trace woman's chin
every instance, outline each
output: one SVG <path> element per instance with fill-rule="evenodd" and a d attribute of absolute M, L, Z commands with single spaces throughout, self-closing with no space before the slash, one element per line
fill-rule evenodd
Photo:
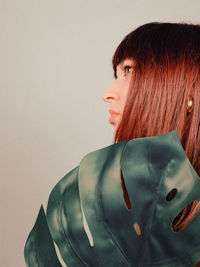
<path fill-rule="evenodd" d="M 116 121 L 114 125 L 113 123 L 114 129 L 114 137 L 116 134 L 117 130 L 119 126 L 120 120 L 117 121 L 117 123 Z"/>

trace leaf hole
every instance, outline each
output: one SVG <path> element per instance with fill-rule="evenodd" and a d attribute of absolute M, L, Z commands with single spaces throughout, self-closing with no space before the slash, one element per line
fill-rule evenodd
<path fill-rule="evenodd" d="M 199 211 L 200 209 L 200 202 L 196 200 L 195 200 L 188 205 L 180 212 L 178 214 L 175 218 L 172 223 L 172 230 L 175 232 L 179 232 L 183 230 L 195 217 Z"/>
<path fill-rule="evenodd" d="M 142 235 L 141 234 L 141 230 L 140 227 L 138 223 L 134 223 L 134 225 L 133 226 L 135 231 L 138 236 Z"/>
<path fill-rule="evenodd" d="M 173 200 L 177 194 L 178 192 L 179 191 L 175 188 L 173 188 L 168 194 L 166 197 L 166 200 L 169 201 Z"/>
<path fill-rule="evenodd" d="M 126 186 L 124 180 L 123 175 L 121 170 L 121 183 L 122 191 L 125 203 L 127 209 L 130 210 L 132 209 L 131 203 L 129 198 Z"/>
<path fill-rule="evenodd" d="M 83 219 L 83 225 L 86 235 L 87 235 L 90 246 L 93 247 L 94 245 L 93 237 L 89 228 L 85 215 L 82 205 L 81 204 L 81 208 Z"/>

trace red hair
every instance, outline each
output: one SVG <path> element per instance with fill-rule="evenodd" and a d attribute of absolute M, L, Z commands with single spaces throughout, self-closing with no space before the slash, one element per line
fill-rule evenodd
<path fill-rule="evenodd" d="M 112 63 L 115 77 L 116 79 L 116 69 L 117 65 L 127 58 L 131 58 L 136 62 L 130 83 L 129 92 L 120 124 L 115 134 L 115 142 L 118 142 L 135 138 L 154 136 L 164 134 L 176 129 L 178 131 L 180 139 L 186 154 L 197 173 L 200 177 L 200 25 L 189 24 L 185 23 L 161 23 L 155 22 L 142 25 L 132 32 L 127 35 L 118 46 L 114 54 Z M 176 220 L 173 226 L 174 231 L 179 224 L 179 230 L 183 229 L 187 221 L 191 220 L 191 214 L 194 214 L 194 209 L 197 210 L 198 200 L 189 205 L 182 211 L 185 215 L 180 227 L 180 220 Z M 188 100 L 192 99 L 192 107 L 188 108 Z"/>

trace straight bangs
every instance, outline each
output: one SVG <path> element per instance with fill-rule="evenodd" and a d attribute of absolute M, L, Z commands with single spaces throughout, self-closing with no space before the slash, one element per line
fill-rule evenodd
<path fill-rule="evenodd" d="M 120 124 L 115 134 L 115 142 L 118 142 L 135 138 L 154 136 L 164 134 L 176 129 L 178 131 L 181 142 L 187 155 L 198 174 L 200 175 L 200 76 L 200 25 L 186 24 L 160 23 L 156 22 L 143 25 L 126 36 L 119 45 L 113 57 L 113 67 L 115 78 L 117 65 L 127 58 L 131 58 L 135 60 L 136 64 L 132 73 L 132 78 L 130 83 L 129 92 Z M 192 99 L 192 107 L 188 108 L 188 99 Z"/>

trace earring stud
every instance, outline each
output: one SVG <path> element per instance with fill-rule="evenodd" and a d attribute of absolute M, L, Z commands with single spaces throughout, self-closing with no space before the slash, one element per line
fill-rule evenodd
<path fill-rule="evenodd" d="M 193 100 L 191 96 L 190 96 L 188 100 L 187 111 L 189 114 L 191 112 L 193 105 Z"/>

